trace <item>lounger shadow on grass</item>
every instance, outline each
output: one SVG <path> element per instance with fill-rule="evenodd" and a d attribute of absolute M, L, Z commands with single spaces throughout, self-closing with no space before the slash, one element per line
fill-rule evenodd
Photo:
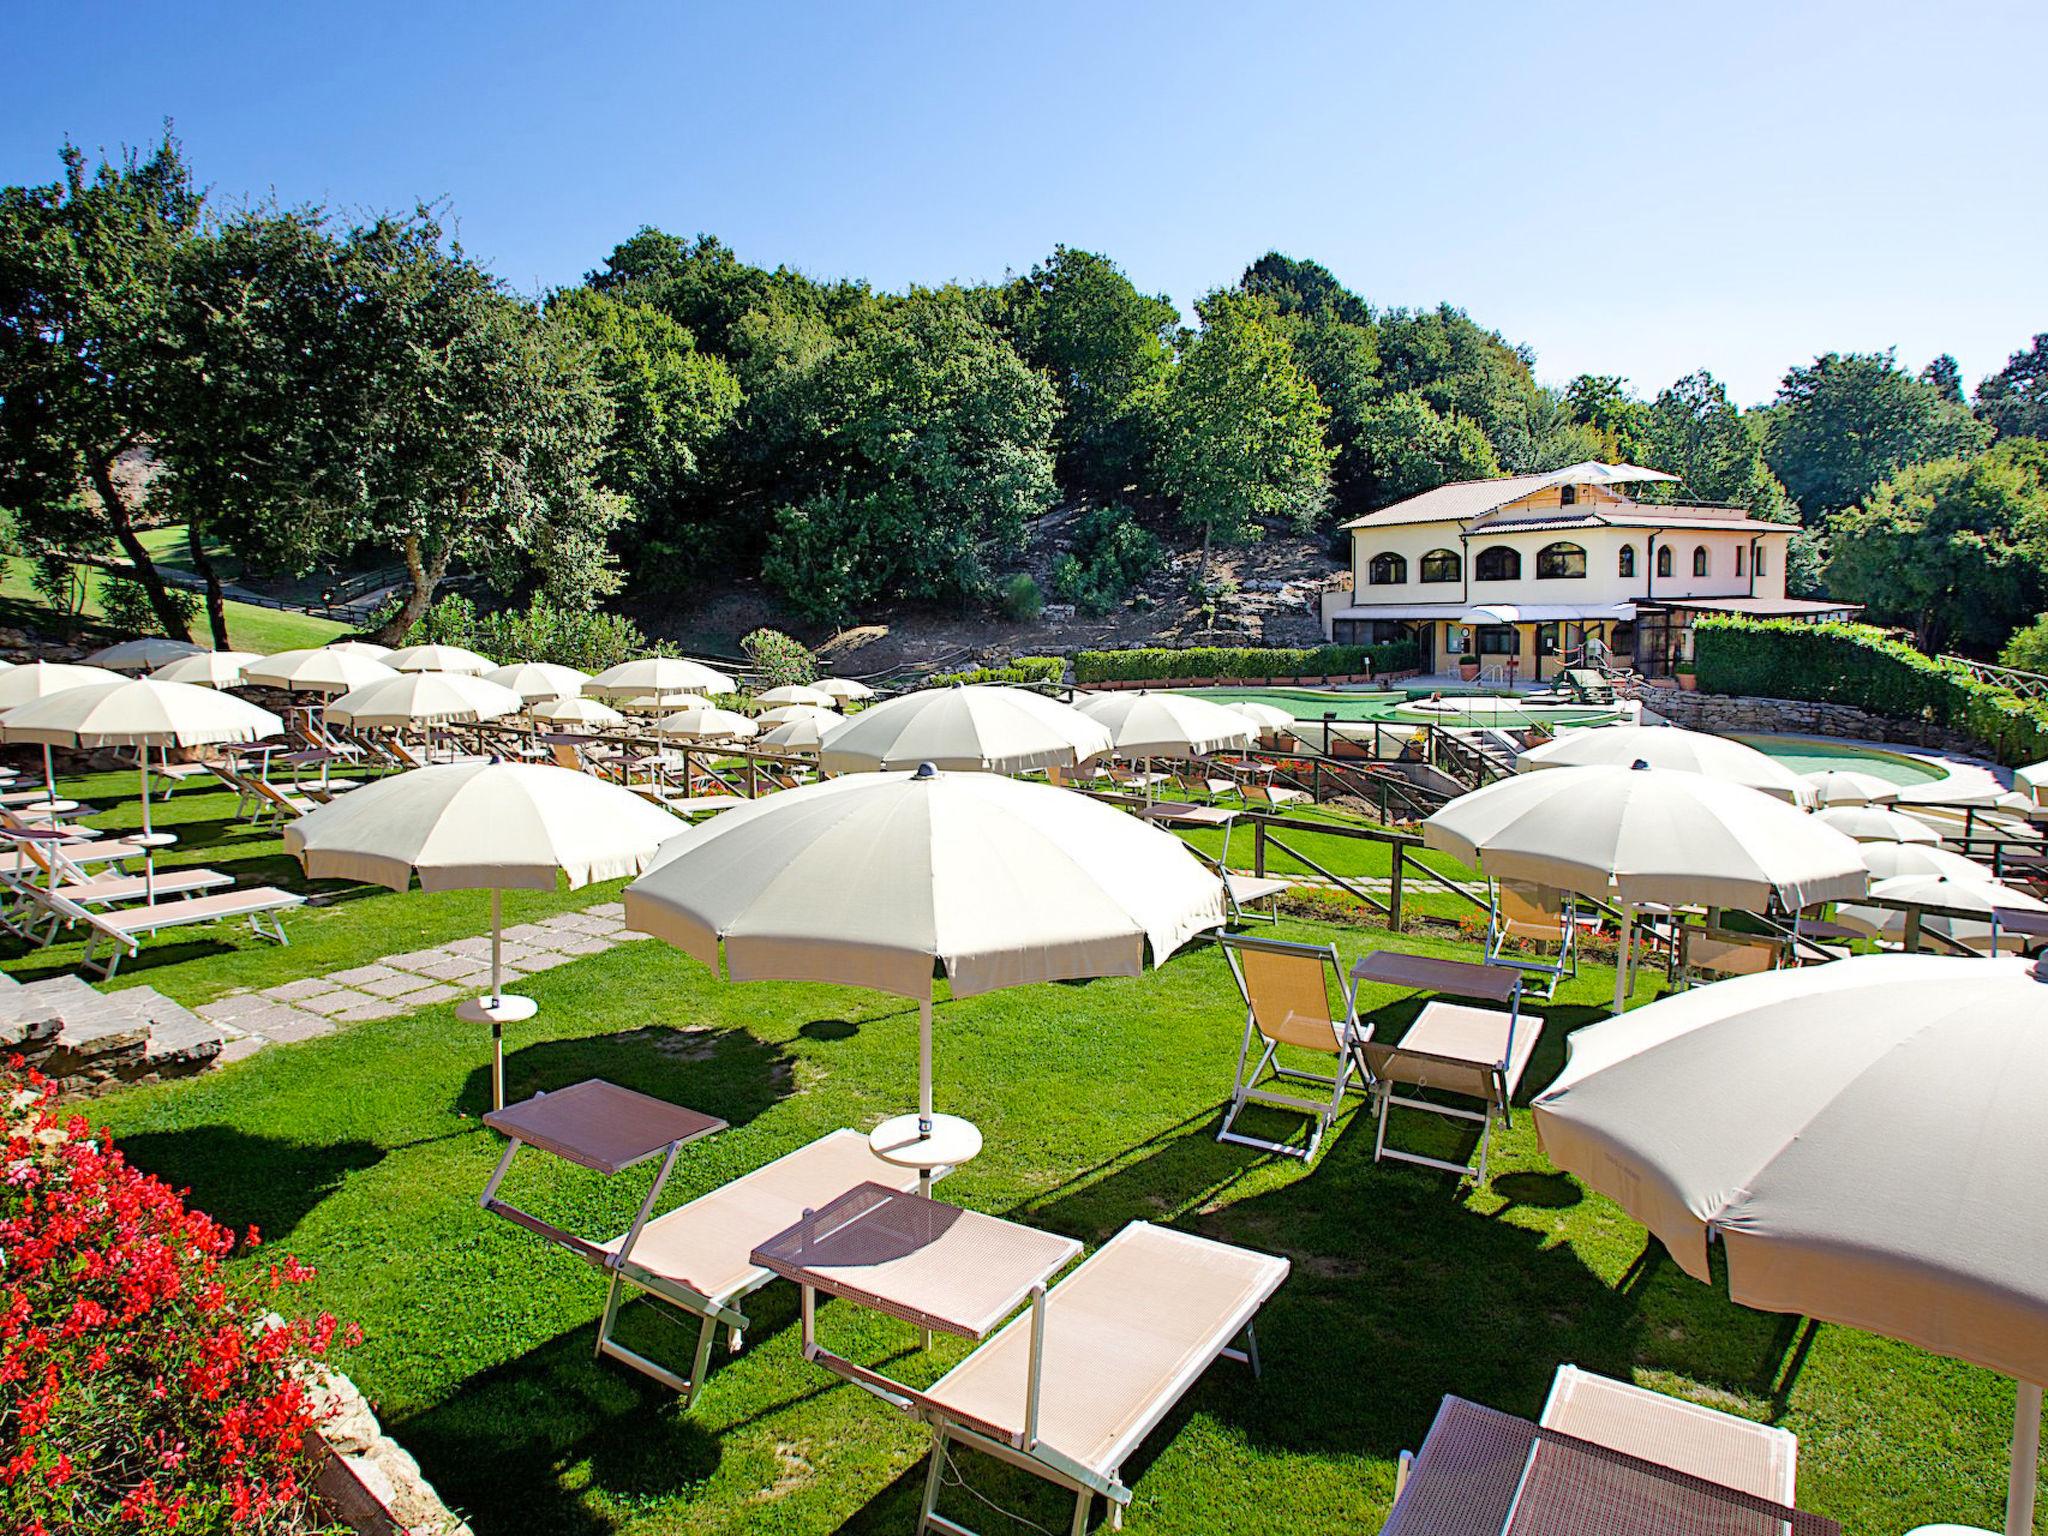
<path fill-rule="evenodd" d="M 248 1133 L 223 1125 L 199 1125 L 184 1130 L 130 1133 L 119 1137 L 119 1147 L 132 1165 L 190 1193 L 190 1203 L 241 1234 L 254 1223 L 267 1243 L 284 1238 L 349 1175 L 376 1166 L 387 1150 L 360 1139 L 316 1146 Z"/>
<path fill-rule="evenodd" d="M 505 1095 L 507 1104 L 594 1077 L 719 1117 L 735 1128 L 746 1124 L 794 1090 L 793 1059 L 747 1031 L 735 1028 L 648 1025 L 626 1031 L 536 1042 L 508 1050 L 505 1056 Z M 490 1108 L 491 1080 L 487 1031 L 481 1026 L 456 1026 L 475 1029 L 480 1047 L 478 1065 L 466 1076 L 453 1107 L 460 1113 L 479 1117 Z M 506 1031 L 515 1040 L 519 1025 Z"/>

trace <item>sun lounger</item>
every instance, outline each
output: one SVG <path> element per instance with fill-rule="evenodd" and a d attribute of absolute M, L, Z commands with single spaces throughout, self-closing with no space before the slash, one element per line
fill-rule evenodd
<path fill-rule="evenodd" d="M 1505 880 L 1495 883 L 1484 956 L 1489 963 L 1514 967 L 1528 973 L 1533 980 L 1524 988 L 1544 1000 L 1551 999 L 1561 978 L 1577 976 L 1577 938 L 1581 927 L 1597 927 L 1597 920 L 1581 918 L 1573 898 L 1555 888 Z M 1555 958 L 1534 958 L 1507 953 L 1506 945 L 1512 940 L 1556 946 Z"/>
<path fill-rule="evenodd" d="M 1576 668 L 1563 671 L 1561 678 L 1562 685 L 1581 702 L 1591 704 L 1613 704 L 1616 699 L 1615 690 L 1606 677 L 1596 670 L 1588 668 Z"/>
<path fill-rule="evenodd" d="M 686 1411 L 704 1382 L 716 1328 L 723 1323 L 735 1351 L 750 1324 L 739 1304 L 776 1276 L 751 1258 L 754 1248 L 860 1184 L 874 1182 L 906 1193 L 918 1188 L 918 1171 L 886 1164 L 873 1154 L 864 1135 L 850 1129 L 837 1130 L 664 1214 L 648 1219 L 648 1205 L 624 1234 L 598 1244 L 526 1218 L 496 1198 L 498 1184 L 522 1140 L 606 1172 L 602 1164 L 578 1152 L 591 1132 L 578 1127 L 546 1137 L 521 1124 L 522 1104 L 486 1116 L 486 1122 L 514 1137 L 484 1194 L 483 1207 L 527 1227 L 610 1275 L 610 1283 L 596 1351 L 621 1362 L 682 1394 Z M 629 1286 L 700 1321 L 693 1362 L 687 1378 L 620 1344 L 614 1335 L 619 1311 Z"/>
<path fill-rule="evenodd" d="M 1343 1095 L 1354 1079 L 1362 1091 L 1370 1086 L 1357 1051 L 1362 1037 L 1335 947 L 1227 934 L 1217 937 L 1248 1010 L 1228 1109 L 1216 1139 L 1311 1161 L 1342 1106 Z M 1306 1146 L 1264 1140 L 1235 1130 L 1236 1121 L 1249 1102 L 1302 1112 L 1314 1118 Z M 1328 1090 L 1327 1098 L 1311 1100 L 1259 1087 L 1270 1071 L 1273 1081 L 1312 1083 Z M 1283 1063 L 1278 1056 L 1283 1047 L 1291 1053 L 1308 1052 L 1334 1059 L 1334 1071 L 1316 1072 Z M 1255 1039 L 1263 1048 L 1255 1062 L 1251 1054 Z M 1332 984 L 1339 1002 L 1332 1003 Z"/>
<path fill-rule="evenodd" d="M 1510 967 L 1453 961 L 1383 950 L 1365 956 L 1350 972 L 1354 986 L 1362 981 L 1435 991 L 1507 1006 L 1481 1007 L 1431 999 L 1396 1045 L 1363 1038 L 1358 1048 L 1379 1101 L 1374 1161 L 1389 1158 L 1470 1176 L 1485 1185 L 1491 1131 L 1496 1119 L 1511 1124 L 1511 1104 L 1542 1033 L 1543 1019 L 1521 1011 L 1522 974 Z M 1395 1105 L 1481 1125 L 1477 1171 L 1463 1164 L 1387 1146 L 1388 1118 Z M 1476 1111 L 1396 1092 L 1401 1086 L 1481 1101 Z"/>
<path fill-rule="evenodd" d="M 98 911 L 52 892 L 31 887 L 25 889 L 29 900 L 42 905 L 67 924 L 86 926 L 88 932 L 79 962 L 81 968 L 111 980 L 121 960 L 138 953 L 143 938 L 171 928 L 244 919 L 253 933 L 283 945 L 289 942 L 278 915 L 304 903 L 304 897 L 272 887 L 245 888 L 171 901 Z M 104 961 L 96 956 L 103 942 L 109 951 Z"/>
<path fill-rule="evenodd" d="M 280 824 L 299 819 L 318 808 L 318 802 L 294 790 L 270 782 L 260 777 L 250 776 L 243 781 L 256 809 L 252 824 L 260 825 L 268 818 Z"/>
<path fill-rule="evenodd" d="M 933 1444 L 917 1531 L 976 1536 L 971 1528 L 936 1512 L 957 1442 L 1076 1492 L 1072 1532 L 1083 1533 L 1096 1495 L 1108 1499 L 1114 1528 L 1133 1493 L 1124 1480 L 1125 1463 L 1215 1359 L 1225 1356 L 1259 1370 L 1253 1319 L 1289 1273 L 1289 1261 L 1142 1222 L 1133 1222 L 1047 1292 L 1041 1308 L 1027 1309 L 929 1388 L 913 1396 L 914 1407 L 932 1424 Z"/>
<path fill-rule="evenodd" d="M 1558 1367 L 1539 1424 L 1546 1428 L 1782 1505 L 1792 1505 L 1795 1500 L 1797 1441 L 1792 1432 L 1590 1373 L 1568 1363 Z"/>
<path fill-rule="evenodd" d="M 1307 791 L 1268 784 L 1245 783 L 1241 787 L 1241 793 L 1247 804 L 1256 807 L 1262 806 L 1270 810 L 1281 811 L 1291 804 L 1313 798 Z"/>

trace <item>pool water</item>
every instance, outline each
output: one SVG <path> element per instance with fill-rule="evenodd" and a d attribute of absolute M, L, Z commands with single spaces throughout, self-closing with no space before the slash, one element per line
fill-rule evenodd
<path fill-rule="evenodd" d="M 1850 770 L 1867 773 L 1904 787 L 1927 784 L 1946 778 L 1946 770 L 1937 765 L 1904 754 L 1861 743 L 1832 743 L 1805 737 L 1754 735 L 1731 738 L 1749 745 L 1802 774 L 1834 770 Z"/>
<path fill-rule="evenodd" d="M 1344 723 L 1375 722 L 1410 724 L 1430 722 L 1450 727 L 1523 727 L 1536 723 L 1564 725 L 1602 723 L 1618 718 L 1614 711 L 1595 708 L 1524 705 L 1507 696 L 1445 692 L 1439 705 L 1429 709 L 1415 707 L 1429 696 L 1421 691 L 1354 692 L 1281 687 L 1256 688 L 1214 687 L 1173 690 L 1221 703 L 1253 702 L 1284 710 L 1300 720 L 1319 724 L 1327 714 Z"/>

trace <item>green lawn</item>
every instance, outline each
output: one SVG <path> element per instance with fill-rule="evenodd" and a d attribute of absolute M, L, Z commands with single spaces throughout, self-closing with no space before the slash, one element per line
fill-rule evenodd
<path fill-rule="evenodd" d="M 1495 1146 L 1496 1182 L 1476 1193 L 1425 1170 L 1371 1162 L 1371 1125 L 1354 1111 L 1310 1169 L 1213 1141 L 1243 1016 L 1219 952 L 1198 945 L 1143 978 L 1024 988 L 938 1008 L 937 1100 L 982 1125 L 987 1151 L 942 1188 L 951 1200 L 1100 1243 L 1132 1218 L 1163 1222 L 1289 1256 L 1294 1273 L 1258 1320 L 1264 1376 L 1220 1361 L 1135 1459 L 1134 1533 L 1353 1533 L 1377 1529 L 1391 1498 L 1396 1455 L 1419 1441 L 1447 1391 L 1534 1416 L 1561 1360 L 1788 1426 L 1800 1436 L 1800 1502 L 1859 1532 L 1891 1533 L 1941 1519 L 1997 1523 L 2012 1389 L 1991 1375 L 1865 1334 L 1746 1311 L 1682 1274 L 1616 1207 L 1548 1167 L 1524 1114 Z M 281 1048 L 196 1080 L 122 1092 L 95 1104 L 137 1163 L 191 1188 L 194 1202 L 231 1224 L 252 1223 L 320 1269 L 309 1301 L 361 1322 L 368 1336 L 348 1366 L 434 1482 L 486 1533 L 908 1532 L 921 1488 L 925 1436 L 877 1402 L 801 1361 L 791 1289 L 760 1292 L 745 1350 L 718 1360 L 692 1417 L 655 1385 L 591 1354 L 604 1288 L 591 1270 L 475 1206 L 500 1146 L 476 1121 L 488 1092 L 483 1034 L 439 1008 Z M 733 1128 L 684 1152 L 670 1187 L 686 1199 L 840 1125 L 868 1126 L 915 1092 L 915 1009 L 898 998 L 816 985 L 722 983 L 676 950 L 645 940 L 524 981 L 542 1010 L 509 1040 L 508 1091 L 517 1096 L 599 1075 L 724 1116 Z M 332 904 L 288 918 L 293 947 L 232 949 L 189 937 L 123 974 L 189 1000 L 343 965 L 483 925 L 482 898 L 337 892 Z M 621 1231 L 645 1188 L 644 1171 L 607 1182 L 528 1153 L 507 1195 L 583 1231 Z M 177 852 L 256 877 L 284 876 L 274 837 L 234 831 L 225 794 L 179 794 L 165 816 L 187 839 Z M 956 1341 L 919 1355 L 908 1331 L 833 1302 L 821 1310 L 821 1333 L 841 1351 L 926 1382 L 963 1353 Z M 1537 1091 L 1563 1063 L 1565 1033 L 1598 1017 L 1612 974 L 1590 965 L 1553 1005 L 1528 1087 Z M 1043 1525 L 1064 1530 L 1069 1498 L 966 1454 L 972 1487 Z M 1375 945 L 1470 955 L 1444 939 L 1288 922 L 1282 935 L 1337 943 L 1347 960 Z M 671 1359 L 688 1339 L 642 1306 L 628 1334 Z M 1464 1155 L 1447 1121 L 1397 1120 L 1405 1144 Z M 941 1508 L 993 1535 L 1017 1531 L 955 1488 Z M 1396 993 L 1367 992 L 1383 1033 L 1400 1029 L 1414 1006 Z M 515 914 L 605 898 L 586 891 L 514 903 Z M 103 800 L 126 786 L 118 777 L 66 787 Z M 17 975 L 46 961 L 2 950 Z"/>
<path fill-rule="evenodd" d="M 268 654 L 287 649 L 321 645 L 348 632 L 348 626 L 308 614 L 230 601 L 226 605 L 232 649 Z M 48 634 L 64 634 L 68 621 L 47 606 L 30 584 L 28 561 L 13 557 L 0 557 L 5 563 L 0 572 L 0 624 L 31 627 Z M 102 573 L 88 572 L 88 595 L 82 614 L 95 626 L 101 614 L 98 597 Z M 146 543 L 164 543 L 167 534 L 175 534 L 174 549 L 183 551 L 182 530 L 157 529 L 144 536 Z M 195 627 L 203 640 L 205 623 L 202 613 Z"/>

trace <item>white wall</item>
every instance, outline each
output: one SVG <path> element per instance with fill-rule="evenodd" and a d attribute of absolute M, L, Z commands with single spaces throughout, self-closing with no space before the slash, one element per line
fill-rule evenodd
<path fill-rule="evenodd" d="M 1783 597 L 1788 532 L 1757 535 L 1754 529 L 1721 531 L 1592 528 L 1575 530 L 1490 534 L 1483 531 L 1461 541 L 1456 523 L 1354 529 L 1352 606 L 1506 602 L 1581 605 L 1594 609 L 1630 599 L 1749 595 Z M 1535 576 L 1537 551 L 1554 542 L 1574 542 L 1588 551 L 1584 579 L 1540 579 Z M 1498 543 L 1520 551 L 1522 576 L 1517 580 L 1480 582 L 1474 574 L 1479 552 Z M 1465 563 L 1462 582 L 1426 583 L 1419 580 L 1422 556 L 1442 547 L 1459 554 Z M 1368 579 L 1371 559 L 1384 551 L 1398 554 L 1407 560 L 1406 582 L 1373 586 Z M 1652 542 L 1672 548 L 1672 576 L 1651 578 Z M 1764 574 L 1752 581 L 1747 564 L 1753 541 L 1766 551 Z M 1703 544 L 1710 552 L 1709 576 L 1693 577 L 1693 550 Z M 1635 549 L 1635 575 L 1619 576 L 1619 552 L 1625 544 Z M 1736 549 L 1744 550 L 1744 575 L 1735 575 Z"/>

